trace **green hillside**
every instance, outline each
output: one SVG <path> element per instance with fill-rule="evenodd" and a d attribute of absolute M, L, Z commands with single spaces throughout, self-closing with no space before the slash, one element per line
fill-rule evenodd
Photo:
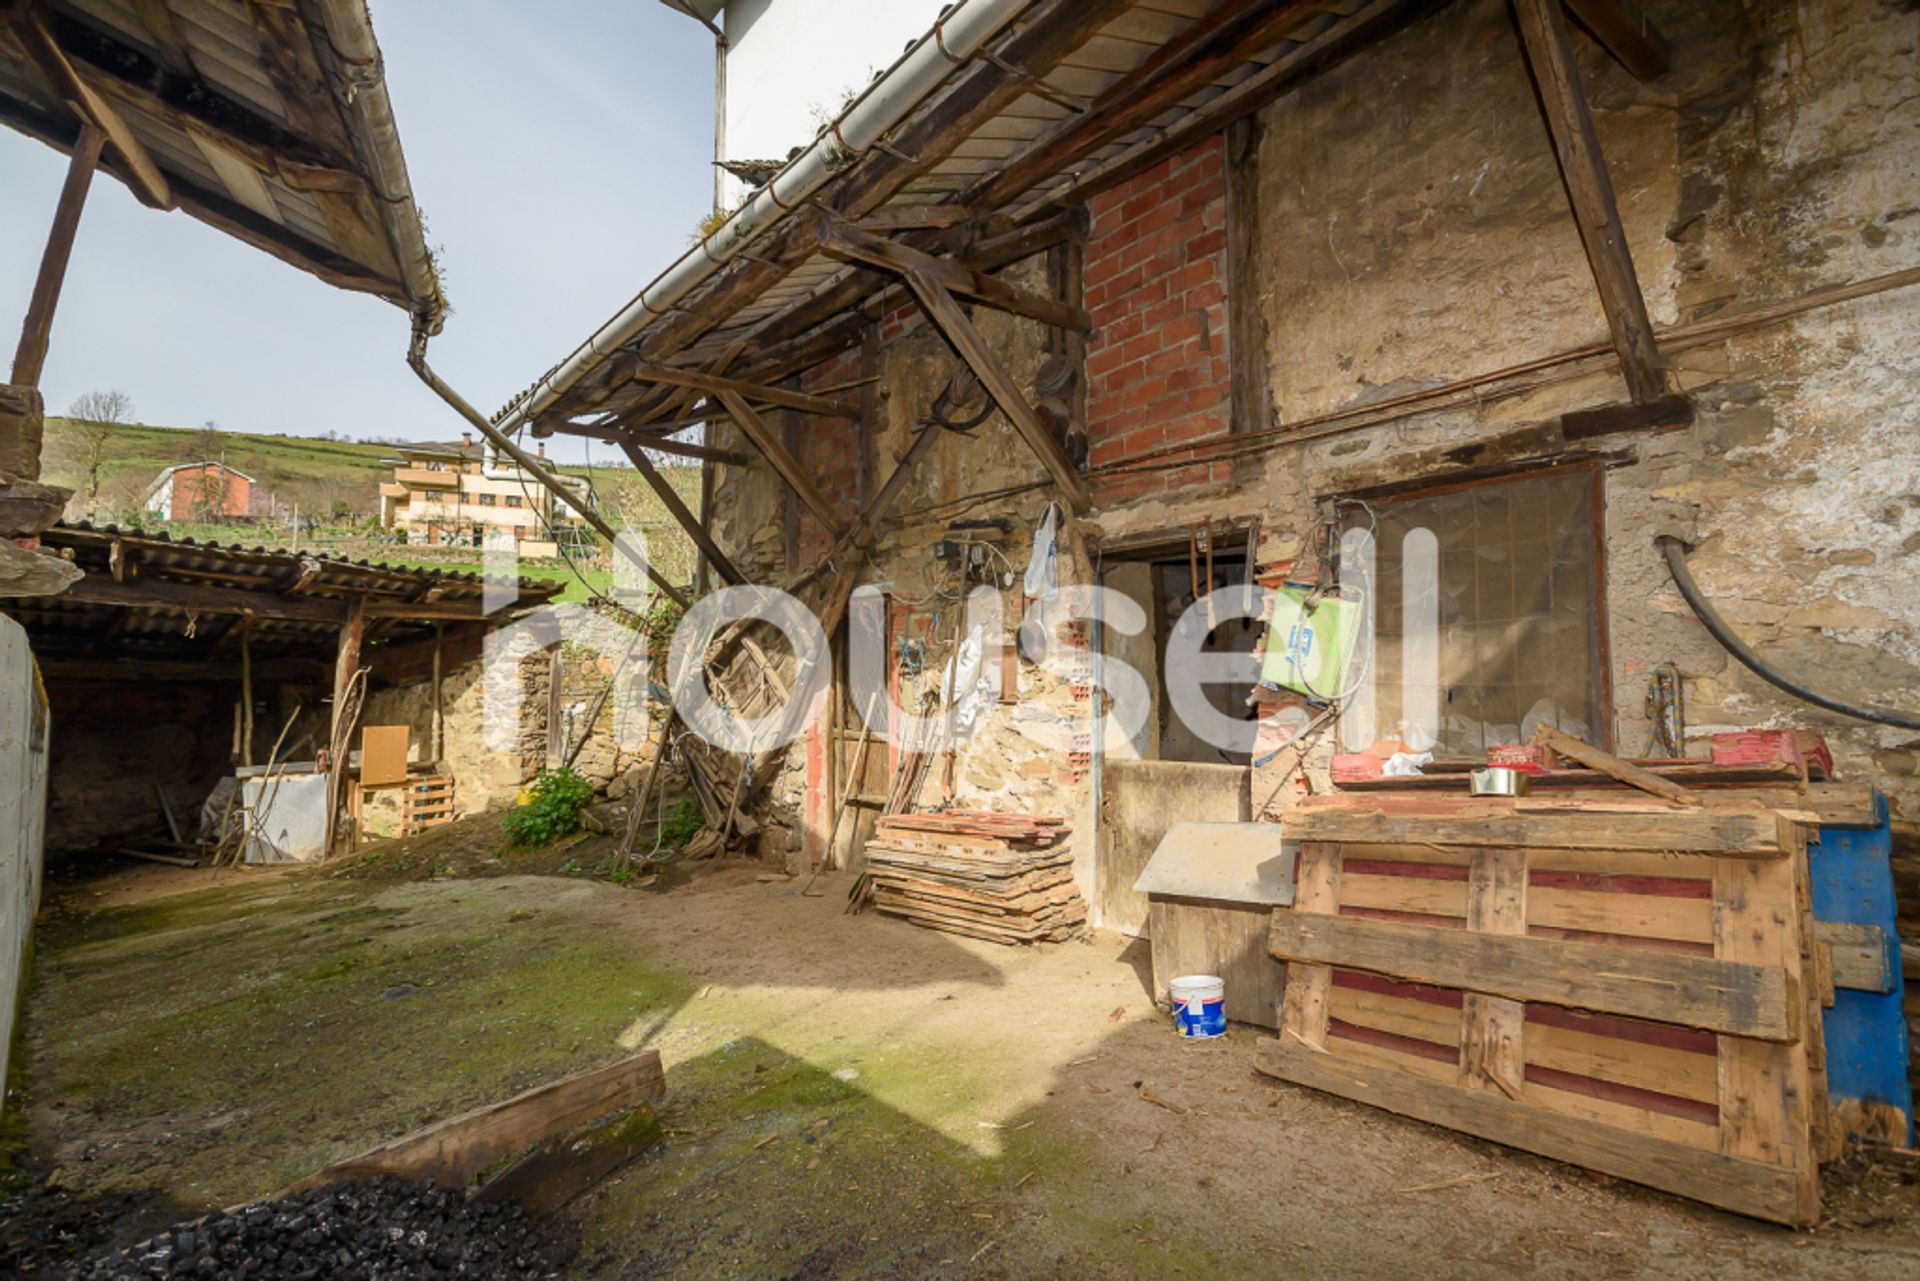
<path fill-rule="evenodd" d="M 254 478 L 257 488 L 270 494 L 283 516 L 297 504 L 304 518 L 320 519 L 323 528 L 303 534 L 301 546 L 328 554 L 429 568 L 478 570 L 479 552 L 448 548 L 409 547 L 388 542 L 370 527 L 378 509 L 377 486 L 392 473 L 380 460 L 392 456 L 397 445 L 221 431 L 215 440 L 198 429 L 116 424 L 100 442 L 97 488 L 88 502 L 88 464 L 93 445 L 89 426 L 64 418 L 48 418 L 43 451 L 43 480 L 75 489 L 67 517 L 166 531 L 180 537 L 274 547 L 285 545 L 292 534 L 285 520 L 211 524 L 154 521 L 139 510 L 147 487 L 165 466 L 202 459 L 209 452 Z M 691 543 L 649 485 L 632 468 L 564 466 L 555 470 L 591 477 L 601 508 L 611 521 L 632 523 L 645 533 L 653 561 L 673 581 L 690 582 L 695 555 Z M 572 585 L 564 600 L 584 595 L 574 569 L 602 589 L 611 578 L 605 549 L 574 567 L 558 562 L 527 562 L 522 571 L 532 577 L 566 578 Z M 701 479 L 697 465 L 661 468 L 689 508 L 698 510 Z"/>

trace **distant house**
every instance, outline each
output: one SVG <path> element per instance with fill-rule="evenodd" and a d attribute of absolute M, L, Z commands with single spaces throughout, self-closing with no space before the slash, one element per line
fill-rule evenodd
<path fill-rule="evenodd" d="M 524 555 L 556 555 L 556 542 L 569 541 L 585 526 L 579 512 L 595 502 L 591 485 L 584 477 L 561 477 L 578 499 L 574 505 L 560 502 L 510 458 L 501 457 L 491 444 L 476 444 L 469 433 L 457 444 L 401 445 L 398 457 L 381 460 L 394 467 L 393 480 L 379 484 L 381 526 L 401 532 L 409 544 L 482 546 L 491 530 L 508 530 Z"/>
<path fill-rule="evenodd" d="M 254 478 L 220 462 L 207 461 L 178 464 L 164 469 L 147 488 L 143 502 L 144 512 L 163 520 L 213 520 L 245 517 L 252 513 Z"/>

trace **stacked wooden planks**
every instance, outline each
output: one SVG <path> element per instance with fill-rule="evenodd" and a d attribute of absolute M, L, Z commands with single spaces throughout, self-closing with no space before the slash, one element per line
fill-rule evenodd
<path fill-rule="evenodd" d="M 1064 940 L 1075 936 L 1085 924 L 1086 908 L 1073 882 L 1071 853 L 1064 841 L 1071 828 L 1063 819 L 964 811 L 881 816 L 866 850 L 868 873 L 873 881 L 877 909 L 943 932 L 1009 944 Z"/>
<path fill-rule="evenodd" d="M 1317 798 L 1285 814 L 1282 832 L 1300 842 L 1298 900 L 1273 916 L 1271 952 L 1289 963 L 1279 1039 L 1264 1044 L 1258 1067 L 1275 1076 L 1760 1217 L 1800 1226 L 1818 1217 L 1817 1162 L 1833 1155 L 1838 1132 L 1826 1110 L 1821 1005 L 1832 998 L 1825 957 L 1812 932 L 1806 851 L 1809 815 L 1728 799 L 1692 809 L 1623 796 L 1587 811 L 1577 802 L 1418 799 L 1359 809 L 1353 797 Z"/>

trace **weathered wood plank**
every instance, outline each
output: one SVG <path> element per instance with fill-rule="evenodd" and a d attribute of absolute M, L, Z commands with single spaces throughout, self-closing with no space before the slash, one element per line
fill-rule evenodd
<path fill-rule="evenodd" d="M 1477 991 L 1466 992 L 1459 1035 L 1461 1077 L 1465 1084 L 1497 1088 L 1510 1097 L 1519 1098 L 1525 1075 L 1523 1044 L 1525 1006 L 1521 1002 Z M 1476 850 L 1467 881 L 1466 930 L 1495 935 L 1525 936 L 1528 916 L 1527 901 L 1528 890 L 1527 857 L 1523 850 L 1489 847 Z"/>
<path fill-rule="evenodd" d="M 1317 914 L 1297 908 L 1275 912 L 1269 939 L 1273 954 L 1290 961 L 1363 970 L 1409 981 L 1642 1019 L 1774 1042 L 1795 1041 L 1802 1025 L 1797 984 L 1782 963 L 1762 964 L 1569 940 L 1498 936 L 1451 928 Z"/>
<path fill-rule="evenodd" d="M 1622 813 L 1559 815 L 1514 812 L 1467 818 L 1348 809 L 1294 809 L 1282 816 L 1283 831 L 1290 839 L 1378 844 L 1663 851 L 1737 856 L 1743 858 L 1782 858 L 1788 845 L 1781 827 L 1792 826 L 1771 810 L 1708 809 L 1665 813 Z"/>
<path fill-rule="evenodd" d="M 855 404 L 696 370 L 629 362 L 628 372 L 633 379 L 693 389 L 716 396 L 725 404 L 729 395 L 737 399 L 779 406 L 817 415 L 858 419 L 858 408 Z"/>
<path fill-rule="evenodd" d="M 37 388 L 47 355 L 52 325 L 93 174 L 106 141 L 106 134 L 94 126 L 84 125 L 72 149 L 67 172 L 30 297 L 26 316 L 11 368 L 12 383 Z M 30 459 L 3 458 L 7 469 L 32 480 L 39 476 L 37 440 Z"/>
<path fill-rule="evenodd" d="M 175 207 L 167 179 L 122 116 L 80 74 L 45 26 L 28 12 L 18 12 L 10 21 L 11 28 L 31 59 L 62 101 L 66 101 L 83 122 L 101 131 L 117 159 L 123 164 L 129 188 L 141 202 L 162 210 Z"/>
<path fill-rule="evenodd" d="M 1829 949 L 1832 984 L 1837 987 L 1884 994 L 1894 990 L 1892 957 L 1893 939 L 1881 926 L 1816 921 L 1813 928 L 1816 939 Z"/>
<path fill-rule="evenodd" d="M 820 492 L 809 474 L 781 439 L 740 394 L 728 389 L 715 392 L 741 431 L 749 438 L 774 469 L 829 531 L 838 537 L 844 526 L 832 505 Z"/>
<path fill-rule="evenodd" d="M 1631 763 L 1543 722 L 1536 727 L 1533 742 L 1562 756 L 1566 756 L 1632 787 L 1683 805 L 1700 805 L 1699 797 L 1678 784 Z"/>
<path fill-rule="evenodd" d="M 1280 1018 L 1280 1034 L 1283 1039 L 1291 1039 L 1317 1051 L 1325 1049 L 1332 969 L 1326 963 L 1287 966 L 1287 980 Z M 1300 845 L 1294 912 L 1333 913 L 1339 898 L 1342 855 L 1337 844 L 1309 842 Z M 1275 909 L 1269 938 L 1269 951 L 1279 956 L 1271 941 L 1271 930 L 1279 928 L 1282 919 L 1292 917 L 1286 909 Z"/>
<path fill-rule="evenodd" d="M 84 604 L 186 611 L 208 614 L 225 614 L 338 624 L 347 618 L 347 605 L 341 601 L 310 597 L 290 597 L 216 585 L 144 577 L 119 583 L 102 574 L 88 574 L 56 598 Z"/>
<path fill-rule="evenodd" d="M 337 1163 L 275 1194 L 279 1197 L 335 1182 L 384 1174 L 417 1180 L 430 1178 L 445 1188 L 464 1189 L 480 1172 L 552 1136 L 622 1109 L 659 1100 L 665 1092 L 664 1072 L 658 1051 L 647 1050 L 608 1065 L 530 1089 L 503 1102 L 487 1105 L 435 1123 Z"/>
<path fill-rule="evenodd" d="M 1490 1091 L 1466 1089 L 1382 1067 L 1355 1067 L 1337 1057 L 1272 1040 L 1260 1045 L 1255 1066 L 1267 1075 L 1605 1173 L 1748 1215 L 1792 1225 L 1807 1225 L 1817 1218 L 1817 1204 L 1809 1205 L 1796 1172 L 1745 1158 L 1727 1156 L 1684 1143 L 1625 1132 L 1603 1122 L 1549 1113 Z"/>
<path fill-rule="evenodd" d="M 1633 0 L 1566 0 L 1566 6 L 1576 21 L 1594 37 L 1599 44 L 1636 78 L 1645 81 L 1664 76 L 1671 67 L 1670 47 L 1665 37 Z"/>
<path fill-rule="evenodd" d="M 1085 331 L 1091 327 L 1090 316 L 1083 307 L 1022 289 L 949 258 L 940 258 L 896 241 L 890 241 L 851 224 L 832 219 L 823 244 L 828 255 L 848 261 L 871 264 L 901 275 L 915 268 L 940 281 L 950 291 L 993 308 L 1059 328 Z"/>

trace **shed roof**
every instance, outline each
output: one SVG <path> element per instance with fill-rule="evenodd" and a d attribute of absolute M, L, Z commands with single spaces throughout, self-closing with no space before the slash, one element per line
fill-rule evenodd
<path fill-rule="evenodd" d="M 163 180 L 172 203 L 193 216 L 341 287 L 382 296 L 438 327 L 444 306 L 409 182 L 365 0 L 279 0 L 269 5 L 233 0 L 45 0 L 0 10 L 0 120 L 69 154 L 80 133 L 82 110 L 104 110 L 120 120 Z M 110 132 L 102 167 L 141 194 L 147 191 Z M 76 109 L 76 97 L 95 105 Z"/>
<path fill-rule="evenodd" d="M 363 600 L 370 633 L 392 642 L 430 633 L 436 623 L 484 621 L 485 580 L 478 574 L 432 570 L 225 544 L 83 523 L 58 525 L 41 535 L 42 546 L 84 568 L 87 576 L 59 595 L 0 599 L 0 608 L 28 631 L 36 655 L 52 675 L 85 663 L 91 675 L 110 675 L 116 665 L 131 675 L 154 663 L 214 664 L 237 659 L 237 633 L 245 633 L 254 660 L 330 658 L 352 605 Z M 511 604 L 491 617 L 547 602 L 562 589 L 557 582 L 521 578 Z"/>
<path fill-rule="evenodd" d="M 954 253 L 987 271 L 1032 253 L 1084 201 L 1191 145 L 1437 7 L 1441 0 L 997 0 L 962 0 L 820 134 L 830 177 L 809 193 L 795 180 L 810 148 L 570 355 L 498 414 L 502 427 L 640 440 L 685 426 L 690 410 L 684 392 L 644 375 L 645 365 L 712 371 L 724 362 L 727 376 L 766 385 L 852 346 L 865 322 L 906 296 L 894 276 L 825 253 L 824 213 L 861 223 L 926 251 Z M 856 112 L 872 119 L 873 103 L 908 94 L 931 49 L 946 56 L 944 73 L 898 122 L 861 151 L 844 144 Z M 973 10 L 997 12 L 1017 10 L 966 57 L 952 54 L 953 35 Z"/>

